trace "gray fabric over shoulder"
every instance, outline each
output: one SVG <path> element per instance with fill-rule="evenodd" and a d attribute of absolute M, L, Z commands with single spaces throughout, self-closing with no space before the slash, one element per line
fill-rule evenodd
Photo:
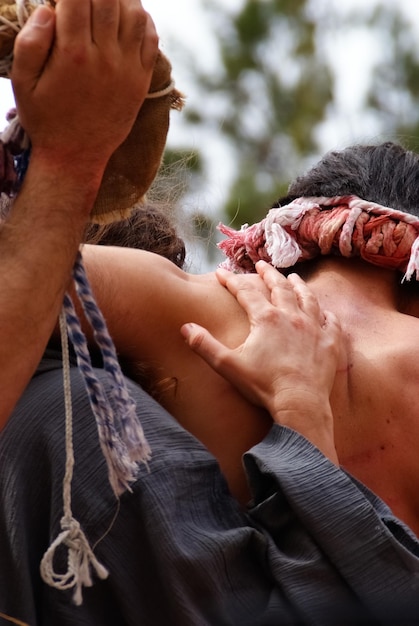
<path fill-rule="evenodd" d="M 78 369 L 71 368 L 75 429 L 76 470 L 73 483 L 73 509 L 98 558 L 109 570 L 109 579 L 97 580 L 84 593 L 83 605 L 74 607 L 71 592 L 58 591 L 45 585 L 39 575 L 39 562 L 52 537 L 56 536 L 62 510 L 62 481 L 64 468 L 63 407 L 60 359 L 50 358 L 34 378 L 0 437 L 0 611 L 33 626 L 135 626 L 139 624 L 169 624 L 173 626 L 272 626 L 285 625 L 344 626 L 348 624 L 392 624 L 388 598 L 403 602 L 397 621 L 398 626 L 418 623 L 419 608 L 407 603 L 418 596 L 418 542 L 375 497 L 324 458 L 318 450 L 294 432 L 275 426 L 265 440 L 246 455 L 245 461 L 254 492 L 254 503 L 248 511 L 242 511 L 230 494 L 217 463 L 207 450 L 134 383 L 128 383 L 153 452 L 148 472 L 144 466 L 132 492 L 122 495 L 119 506 L 110 488 L 94 422 Z M 64 568 L 63 555 L 57 555 L 57 568 Z"/>
<path fill-rule="evenodd" d="M 354 623 L 358 623 L 365 610 L 382 624 L 404 623 L 402 618 L 419 620 L 419 542 L 409 528 L 397 519 L 386 505 L 363 485 L 328 460 L 310 443 L 293 430 L 275 425 L 265 440 L 246 455 L 244 460 L 255 498 L 250 515 L 282 550 L 270 550 L 272 573 L 283 581 L 298 602 L 301 595 L 301 610 L 308 609 L 308 621 L 317 613 L 320 620 L 322 614 L 335 608 L 338 615 L 353 613 Z M 303 532 L 298 531 L 298 526 L 307 529 L 307 554 L 302 558 L 310 559 L 311 579 L 302 584 L 294 567 L 292 549 L 301 557 Z M 277 514 L 288 509 L 293 515 L 285 519 Z M 312 578 L 319 580 L 319 589 L 315 589 Z M 283 555 L 284 545 L 288 553 L 284 564 Z M 339 583 L 339 578 L 345 581 L 344 589 Z M 284 569 L 289 569 L 288 575 L 284 577 Z M 314 594 L 308 602 L 308 594 Z"/>

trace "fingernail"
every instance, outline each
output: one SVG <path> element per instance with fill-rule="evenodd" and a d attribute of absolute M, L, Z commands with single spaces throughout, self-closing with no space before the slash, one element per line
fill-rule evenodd
<path fill-rule="evenodd" d="M 183 325 L 180 330 L 181 334 L 185 340 L 189 340 L 188 339 L 193 330 L 193 324 L 191 323 L 187 323 Z"/>

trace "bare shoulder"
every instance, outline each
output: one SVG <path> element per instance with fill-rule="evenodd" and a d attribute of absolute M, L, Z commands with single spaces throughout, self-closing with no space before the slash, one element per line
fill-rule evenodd
<path fill-rule="evenodd" d="M 246 318 L 236 301 L 218 282 L 214 274 L 194 275 L 183 271 L 164 257 L 145 251 L 135 249 L 85 245 L 83 249 L 83 258 L 91 284 L 99 305 L 104 313 L 113 336 L 119 348 L 123 350 L 131 343 L 134 332 L 138 336 L 137 349 L 140 344 L 143 348 L 169 341 L 175 333 L 178 338 L 180 326 L 187 322 L 194 322 L 206 327 L 221 339 L 235 343 L 241 341 L 247 329 Z M 228 324 L 228 319 L 235 323 Z"/>
<path fill-rule="evenodd" d="M 153 281 L 157 276 L 164 281 L 165 276 L 182 278 L 185 273 L 170 261 L 162 256 L 143 250 L 122 247 L 93 245 L 85 244 L 82 249 L 82 254 L 87 271 L 92 280 L 96 280 L 98 276 L 111 282 L 116 281 L 123 285 L 128 281 L 140 281 L 146 284 Z"/>

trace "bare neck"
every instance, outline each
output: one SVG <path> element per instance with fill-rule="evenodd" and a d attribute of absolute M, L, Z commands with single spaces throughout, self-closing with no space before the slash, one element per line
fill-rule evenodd
<path fill-rule="evenodd" d="M 359 322 L 369 325 L 373 322 L 372 314 L 380 316 L 392 311 L 397 311 L 398 305 L 398 295 L 397 280 L 394 272 L 373 266 L 362 261 L 328 257 L 318 263 L 316 269 L 307 281 L 316 294 L 322 306 L 337 313 L 344 325 L 348 319 L 351 326 L 355 315 L 360 318 Z"/>

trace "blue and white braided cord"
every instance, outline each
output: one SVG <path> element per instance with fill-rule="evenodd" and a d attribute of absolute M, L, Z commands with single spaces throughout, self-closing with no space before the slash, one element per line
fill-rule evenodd
<path fill-rule="evenodd" d="M 77 292 L 87 319 L 92 327 L 95 339 L 102 355 L 104 371 L 108 374 L 112 397 L 108 398 L 101 383 L 96 376 L 93 369 L 85 335 L 81 329 L 80 322 L 75 311 L 71 298 L 66 293 L 64 305 L 69 336 L 75 351 L 79 369 L 84 379 L 92 410 L 96 419 L 101 447 L 108 464 L 110 483 L 116 495 L 123 493 L 138 476 L 138 461 L 146 463 L 150 458 L 151 452 L 136 412 L 136 405 L 130 395 L 119 364 L 114 344 L 110 336 L 103 316 L 95 301 L 79 253 L 73 272 Z"/>
<path fill-rule="evenodd" d="M 120 422 L 116 425 L 122 433 L 130 455 L 131 460 L 144 462 L 150 458 L 150 451 L 136 413 L 136 405 L 129 393 L 118 359 L 115 347 L 106 325 L 104 317 L 96 303 L 89 284 L 82 261 L 81 255 L 79 253 L 74 266 L 73 272 L 77 292 L 85 314 L 93 330 L 95 340 L 101 351 L 104 369 L 109 375 L 109 379 L 117 411 L 115 416 Z"/>

